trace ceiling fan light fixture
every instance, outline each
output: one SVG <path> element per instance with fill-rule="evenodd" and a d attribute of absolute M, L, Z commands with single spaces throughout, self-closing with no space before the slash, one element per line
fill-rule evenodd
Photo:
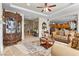
<path fill-rule="evenodd" d="M 48 12 L 48 8 L 47 7 L 43 9 L 45 10 L 43 11 Z"/>
<path fill-rule="evenodd" d="M 57 6 L 55 5 L 47 5 L 47 3 L 45 3 L 43 7 L 41 6 L 36 7 L 39 8 L 43 8 L 41 12 L 51 12 L 53 10 L 50 8 L 55 7 Z"/>

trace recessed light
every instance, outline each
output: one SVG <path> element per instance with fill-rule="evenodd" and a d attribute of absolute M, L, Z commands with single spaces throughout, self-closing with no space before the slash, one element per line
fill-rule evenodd
<path fill-rule="evenodd" d="M 30 6 L 30 3 L 27 3 L 27 6 Z"/>
<path fill-rule="evenodd" d="M 54 22 L 53 24 L 55 24 Z"/>

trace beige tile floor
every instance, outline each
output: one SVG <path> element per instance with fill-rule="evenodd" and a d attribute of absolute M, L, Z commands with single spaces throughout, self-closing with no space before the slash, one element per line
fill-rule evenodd
<path fill-rule="evenodd" d="M 4 48 L 4 52 L 3 55 L 6 56 L 46 56 L 51 55 L 51 51 L 50 53 L 51 49 L 50 51 L 51 47 L 50 49 L 46 49 L 40 46 L 40 42 L 38 37 L 28 36 L 26 36 L 24 40 L 23 40 L 17 44 L 16 45 L 8 46 Z"/>

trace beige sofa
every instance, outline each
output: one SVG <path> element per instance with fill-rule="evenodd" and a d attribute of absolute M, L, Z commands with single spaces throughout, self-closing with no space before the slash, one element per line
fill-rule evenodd
<path fill-rule="evenodd" d="M 64 43 L 68 43 L 68 36 L 61 35 L 57 32 L 56 31 L 51 33 L 53 33 L 53 38 L 57 41 L 59 41 Z"/>
<path fill-rule="evenodd" d="M 55 56 L 79 56 L 79 50 L 77 50 L 72 48 L 67 44 L 59 42 L 56 41 L 52 47 L 51 52 L 52 55 Z"/>
<path fill-rule="evenodd" d="M 61 34 L 62 31 L 57 31 L 59 30 L 52 32 L 53 36 L 53 38 L 57 41 L 59 41 L 65 43 L 69 43 L 69 40 L 71 40 L 71 42 L 76 32 L 74 31 L 73 30 L 64 32 L 64 34 Z M 68 37 L 70 34 L 70 38 Z"/>

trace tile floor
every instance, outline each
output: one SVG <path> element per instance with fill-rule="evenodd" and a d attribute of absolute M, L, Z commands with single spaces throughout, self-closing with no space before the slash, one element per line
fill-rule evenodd
<path fill-rule="evenodd" d="M 28 36 L 26 36 L 25 39 L 18 43 L 18 44 L 10 46 L 4 48 L 4 52 L 3 55 L 6 56 L 50 56 L 51 54 L 51 48 L 47 49 L 46 49 L 41 46 L 40 47 L 40 42 L 38 37 Z"/>

